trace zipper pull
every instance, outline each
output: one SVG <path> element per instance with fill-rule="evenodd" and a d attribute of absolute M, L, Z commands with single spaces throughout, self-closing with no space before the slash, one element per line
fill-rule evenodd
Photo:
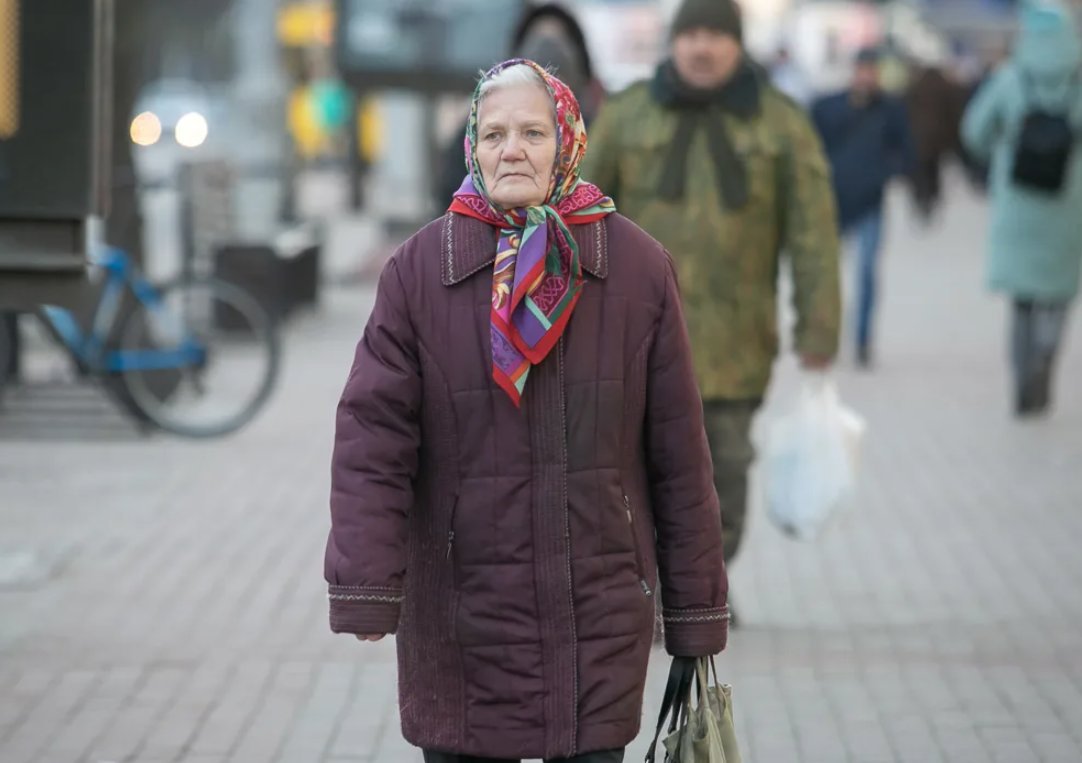
<path fill-rule="evenodd" d="M 625 509 L 629 523 L 633 523 L 633 516 L 631 510 L 630 501 L 626 493 L 623 498 Z"/>
<path fill-rule="evenodd" d="M 450 530 L 448 536 L 448 542 L 446 558 L 450 560 L 451 558 L 454 538 L 455 534 L 453 530 Z"/>
<path fill-rule="evenodd" d="M 644 578 L 640 578 L 640 584 L 644 594 L 647 598 L 652 597 L 653 593 L 651 589 Z"/>

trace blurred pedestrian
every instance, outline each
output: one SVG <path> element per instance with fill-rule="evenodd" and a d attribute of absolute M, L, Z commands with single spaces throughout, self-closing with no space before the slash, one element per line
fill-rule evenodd
<path fill-rule="evenodd" d="M 514 60 L 486 73 L 474 96 L 467 132 L 470 172 L 448 213 L 403 244 L 387 265 L 339 406 L 332 472 L 332 527 L 325 560 L 333 629 L 371 641 L 397 631 L 401 719 L 406 739 L 423 748 L 428 763 L 529 758 L 599 763 L 620 761 L 639 728 L 646 671 L 651 650 L 658 569 L 665 591 L 666 646 L 673 656 L 698 657 L 720 652 L 727 640 L 727 584 L 709 453 L 672 261 L 659 244 L 620 214 L 596 186 L 579 180 L 578 168 L 588 145 L 581 115 L 572 91 L 536 63 Z"/>
<path fill-rule="evenodd" d="M 814 103 L 812 115 L 823 141 L 833 172 L 833 183 L 838 206 L 838 220 L 843 233 L 855 239 L 858 254 L 856 354 L 861 367 L 869 367 L 872 357 L 873 320 L 878 286 L 878 265 L 883 229 L 883 204 L 885 188 L 892 177 L 905 175 L 912 165 L 912 149 L 908 119 L 903 101 L 886 93 L 880 86 L 877 50 L 862 49 L 856 56 L 852 81 L 847 90 L 825 96 Z"/>
<path fill-rule="evenodd" d="M 744 52 L 739 7 L 729 0 L 684 0 L 671 28 L 671 56 L 660 64 L 652 80 L 638 83 L 607 100 L 593 128 L 594 146 L 584 166 L 583 176 L 607 188 L 627 215 L 663 243 L 673 255 L 679 274 L 699 385 L 703 397 L 721 507 L 726 559 L 731 562 L 739 547 L 745 524 L 748 468 L 755 457 L 749 431 L 768 384 L 777 350 L 777 278 L 782 251 L 791 257 L 797 314 L 795 349 L 807 368 L 827 368 L 837 349 L 839 314 L 838 239 L 827 165 L 817 136 L 802 108 L 772 86 Z"/>
<path fill-rule="evenodd" d="M 963 138 L 969 151 L 990 159 L 991 221 L 988 275 L 991 287 L 1008 295 L 1013 301 L 1011 348 L 1016 413 L 1023 416 L 1044 413 L 1050 405 L 1054 365 L 1070 306 L 1077 293 L 1082 265 L 1082 152 L 1077 144 L 1082 130 L 1082 44 L 1069 12 L 1050 5 L 1028 7 L 1021 12 L 1020 32 L 1011 58 L 991 76 L 968 108 L 963 121 Z"/>
<path fill-rule="evenodd" d="M 961 118 L 967 96 L 964 87 L 950 79 L 941 67 L 933 63 L 919 66 L 912 77 L 906 95 L 906 108 L 909 116 L 915 156 L 909 179 L 913 199 L 919 215 L 925 222 L 929 222 L 939 207 L 942 196 L 942 166 L 944 159 L 953 154 L 959 154 Z"/>
<path fill-rule="evenodd" d="M 536 61 L 546 67 L 569 87 L 579 101 L 585 123 L 588 127 L 605 96 L 604 89 L 596 75 L 583 30 L 573 14 L 558 3 L 543 3 L 527 7 L 517 25 L 511 41 L 512 55 Z M 462 141 L 465 125 L 463 119 L 463 125 L 452 134 L 452 138 L 441 154 L 441 169 L 435 189 L 437 209 L 445 209 L 463 181 L 466 170 Z"/>

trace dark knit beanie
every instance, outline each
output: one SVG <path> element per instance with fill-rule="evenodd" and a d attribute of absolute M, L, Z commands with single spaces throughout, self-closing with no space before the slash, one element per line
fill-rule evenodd
<path fill-rule="evenodd" d="M 670 37 L 674 38 L 684 32 L 697 28 L 708 28 L 731 36 L 742 41 L 742 25 L 741 10 L 734 0 L 684 0 L 676 14 L 672 24 Z"/>

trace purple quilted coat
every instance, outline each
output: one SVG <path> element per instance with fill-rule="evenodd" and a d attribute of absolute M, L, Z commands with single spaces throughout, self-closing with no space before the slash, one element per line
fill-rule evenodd
<path fill-rule="evenodd" d="M 425 227 L 397 251 L 380 277 L 377 298 L 339 404 L 332 471 L 332 527 L 326 553 L 332 631 L 358 634 L 397 633 L 401 722 L 406 740 L 423 748 L 480 757 L 555 758 L 626 746 L 638 733 L 660 570 L 667 648 L 674 655 L 697 656 L 721 652 L 727 637 L 727 580 L 722 554 L 718 500 L 671 258 L 656 241 L 618 213 L 572 229 L 581 253 L 587 284 L 562 341 L 529 375 L 520 410 L 491 379 L 489 312 L 496 229 L 471 218 L 449 214 Z"/>

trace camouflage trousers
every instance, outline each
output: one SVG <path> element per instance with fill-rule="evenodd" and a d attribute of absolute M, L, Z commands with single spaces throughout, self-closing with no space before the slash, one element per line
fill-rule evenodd
<path fill-rule="evenodd" d="M 748 498 L 748 472 L 755 458 L 755 451 L 751 438 L 751 429 L 755 414 L 761 404 L 760 400 L 714 400 L 704 400 L 705 426 L 714 466 L 714 480 L 720 503 L 725 560 L 728 565 L 735 557 L 739 549 L 744 531 Z"/>

